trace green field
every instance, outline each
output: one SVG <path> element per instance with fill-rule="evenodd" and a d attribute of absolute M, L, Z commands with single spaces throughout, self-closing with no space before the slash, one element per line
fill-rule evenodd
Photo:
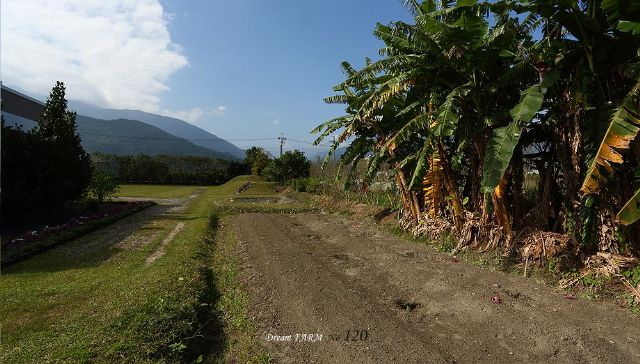
<path fill-rule="evenodd" d="M 221 340 L 220 332 L 225 323 L 247 321 L 241 308 L 234 314 L 219 314 L 224 307 L 245 305 L 236 282 L 227 278 L 235 276 L 235 264 L 226 264 L 224 256 L 217 252 L 213 241 L 217 223 L 217 214 L 211 210 L 215 204 L 226 203 L 239 187 L 254 177 L 238 177 L 224 185 L 215 187 L 132 185 L 123 186 L 119 195 L 157 197 L 182 197 L 200 189 L 201 194 L 189 201 L 189 205 L 182 212 L 164 213 L 167 206 L 155 206 L 94 232 L 24 261 L 3 269 L 0 279 L 2 334 L 0 363 L 54 362 L 176 362 L 193 361 L 201 355 L 214 361 L 234 342 L 244 343 L 245 349 L 231 349 L 245 351 L 253 347 L 249 325 L 233 335 L 244 339 Z M 160 250 L 161 244 L 179 224 L 184 224 L 157 259 L 148 263 L 149 258 Z M 211 269 L 215 258 L 216 268 Z"/>
<path fill-rule="evenodd" d="M 207 188 L 202 186 L 191 186 L 169 185 L 159 185 L 137 184 L 127 184 L 119 186 L 119 190 L 115 197 L 132 197 L 155 198 L 184 198 L 201 188 Z"/>

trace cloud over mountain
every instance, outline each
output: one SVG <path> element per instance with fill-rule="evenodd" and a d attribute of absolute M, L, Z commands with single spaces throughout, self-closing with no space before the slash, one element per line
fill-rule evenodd
<path fill-rule="evenodd" d="M 154 111 L 160 110 L 160 93 L 167 89 L 167 79 L 174 72 L 188 65 L 188 59 L 180 52 L 180 47 L 172 42 L 168 28 L 169 19 L 158 0 L 55 0 L 2 0 L 1 43 L 2 81 L 9 85 L 16 85 L 30 93 L 47 94 L 56 80 L 65 81 L 68 91 L 68 98 L 115 108 L 130 108 Z"/>

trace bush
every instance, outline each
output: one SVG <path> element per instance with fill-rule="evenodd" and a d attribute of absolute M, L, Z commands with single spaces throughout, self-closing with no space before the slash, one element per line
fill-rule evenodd
<path fill-rule="evenodd" d="M 118 190 L 118 182 L 116 178 L 110 175 L 100 171 L 94 171 L 89 187 L 89 193 L 94 197 L 101 203 L 105 200 L 113 196 Z"/>
<path fill-rule="evenodd" d="M 321 193 L 324 186 L 322 182 L 319 178 L 310 177 L 294 180 L 292 184 L 294 189 L 298 192 Z"/>
<path fill-rule="evenodd" d="M 301 151 L 295 150 L 284 153 L 280 158 L 278 158 L 273 160 L 263 171 L 263 176 L 270 181 L 284 184 L 290 181 L 309 177 L 310 173 L 310 163 Z"/>

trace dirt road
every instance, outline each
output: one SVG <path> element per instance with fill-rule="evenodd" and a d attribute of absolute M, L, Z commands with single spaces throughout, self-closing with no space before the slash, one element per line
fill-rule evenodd
<path fill-rule="evenodd" d="M 528 279 L 511 276 L 461 262 L 454 262 L 450 256 L 374 229 L 366 224 L 341 216 L 322 214 L 243 214 L 233 218 L 232 228 L 237 236 L 243 264 L 241 278 L 250 295 L 251 307 L 250 315 L 257 324 L 260 339 L 278 361 L 285 363 L 315 362 L 332 363 L 417 363 L 474 362 L 501 363 L 524 362 L 623 363 L 640 362 L 640 319 L 621 309 L 607 304 L 566 299 L 562 293 Z M 492 296 L 501 297 L 501 303 L 492 303 Z"/>

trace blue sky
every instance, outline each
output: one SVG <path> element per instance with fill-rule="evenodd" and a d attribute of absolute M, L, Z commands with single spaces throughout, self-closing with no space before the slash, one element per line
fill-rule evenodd
<path fill-rule="evenodd" d="M 376 22 L 386 23 L 396 20 L 410 20 L 410 14 L 398 0 L 337 0 L 315 1 L 271 0 L 217 0 L 119 0 L 111 2 L 80 0 L 2 0 L 2 80 L 6 85 L 37 95 L 46 95 L 56 79 L 66 81 L 69 98 L 107 107 L 136 109 L 179 117 L 244 147 L 259 145 L 275 151 L 276 140 L 247 141 L 243 139 L 275 138 L 283 132 L 289 139 L 286 149 L 311 147 L 291 140 L 313 141 L 310 130 L 322 121 L 342 114 L 342 107 L 323 103 L 322 98 L 332 94 L 332 87 L 343 79 L 339 63 L 345 60 L 359 67 L 367 56 L 375 59 L 382 43 L 372 35 Z"/>
<path fill-rule="evenodd" d="M 321 121 L 342 114 L 341 106 L 326 105 L 321 99 L 331 94 L 333 86 L 343 79 L 338 63 L 345 60 L 361 66 L 365 56 L 376 57 L 381 44 L 372 34 L 376 21 L 385 22 L 408 18 L 408 12 L 397 0 L 265 1 L 163 1 L 165 9 L 173 15 L 170 30 L 174 41 L 182 46 L 191 65 L 175 73 L 169 81 L 171 90 L 162 97 L 170 109 L 188 109 L 197 105 L 218 104 L 226 106 L 224 117 L 205 116 L 199 125 L 228 139 L 277 137 L 281 131 L 291 138 L 306 141 L 312 140 L 309 131 Z M 276 141 L 267 141 L 267 146 L 273 147 Z M 236 141 L 244 146 L 252 143 Z M 298 146 L 290 140 L 289 147 Z"/>

